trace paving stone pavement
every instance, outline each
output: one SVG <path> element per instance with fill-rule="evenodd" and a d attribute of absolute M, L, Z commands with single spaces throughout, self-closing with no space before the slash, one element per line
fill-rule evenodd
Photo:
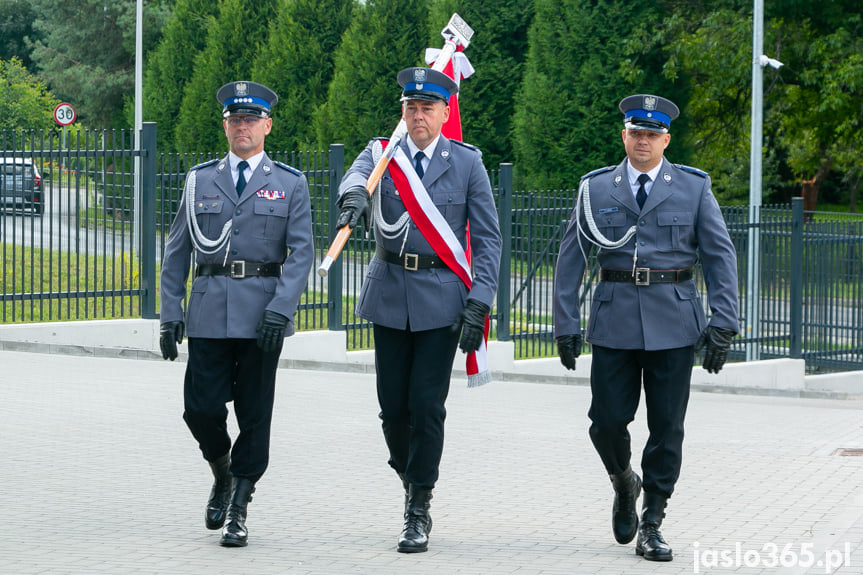
<path fill-rule="evenodd" d="M 407 556 L 394 551 L 401 525 L 402 495 L 400 482 L 387 466 L 372 375 L 280 369 L 278 377 L 270 466 L 249 507 L 250 546 L 229 550 L 218 545 L 218 533 L 203 528 L 203 509 L 212 479 L 181 418 L 184 363 L 2 351 L 0 355 L 0 481 L 4 525 L 0 539 L 0 574 L 396 574 L 658 574 L 863 573 L 863 458 L 833 455 L 837 448 L 863 448 L 863 401 L 693 393 L 689 409 L 682 476 L 668 508 L 663 533 L 676 552 L 673 563 L 652 563 L 636 557 L 633 545 L 616 545 L 610 527 L 612 488 L 587 437 L 589 389 L 585 386 L 506 382 L 468 390 L 464 379 L 454 379 L 448 404 L 447 441 L 432 507 L 434 523 L 429 552 Z M 647 436 L 643 408 L 631 428 L 636 454 Z"/>

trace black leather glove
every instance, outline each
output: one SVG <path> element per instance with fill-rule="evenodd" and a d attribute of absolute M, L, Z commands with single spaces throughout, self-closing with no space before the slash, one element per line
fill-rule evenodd
<path fill-rule="evenodd" d="M 269 310 L 265 310 L 263 316 L 259 322 L 256 329 L 257 336 L 257 346 L 266 352 L 271 352 L 276 350 L 282 342 L 288 321 L 288 318 L 281 314 Z"/>
<path fill-rule="evenodd" d="M 559 356 L 562 364 L 568 370 L 575 370 L 576 362 L 576 358 L 580 356 L 583 343 L 583 336 L 580 334 L 561 335 L 556 338 Z"/>
<path fill-rule="evenodd" d="M 182 343 L 184 334 L 184 321 L 170 321 L 160 324 L 160 347 L 164 359 L 174 361 L 178 356 L 177 344 Z"/>
<path fill-rule="evenodd" d="M 365 219 L 368 223 L 370 214 L 370 197 L 366 188 L 361 186 L 354 186 L 345 191 L 338 199 L 338 203 L 340 211 L 336 226 L 337 228 L 341 228 L 347 225 L 352 229 L 356 227 L 361 219 Z"/>
<path fill-rule="evenodd" d="M 737 334 L 733 331 L 728 329 L 715 327 L 708 325 L 701 333 L 695 345 L 696 353 L 705 347 L 704 359 L 702 365 L 704 369 L 711 373 L 719 373 L 726 361 L 732 338 Z"/>
<path fill-rule="evenodd" d="M 459 346 L 462 351 L 466 353 L 471 353 L 479 349 L 484 336 L 485 318 L 490 310 L 489 306 L 475 299 L 468 299 L 464 308 L 460 313 L 456 322 L 452 327 L 453 331 L 456 332 L 461 328 L 461 336 Z"/>

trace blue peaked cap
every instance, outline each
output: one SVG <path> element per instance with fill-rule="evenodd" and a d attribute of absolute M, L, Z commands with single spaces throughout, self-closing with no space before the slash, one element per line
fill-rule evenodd
<path fill-rule="evenodd" d="M 402 100 L 417 99 L 421 100 L 449 102 L 450 96 L 458 91 L 458 86 L 453 80 L 443 73 L 430 68 L 420 67 L 410 67 L 399 72 L 397 79 L 403 89 Z"/>
<path fill-rule="evenodd" d="M 679 116 L 679 109 L 673 102 L 660 96 L 639 94 L 627 97 L 620 102 L 619 109 L 624 115 L 624 121 L 626 129 L 634 129 L 647 130 L 664 133 L 668 133 L 670 129 L 670 123 Z"/>
<path fill-rule="evenodd" d="M 223 106 L 222 116 L 227 118 L 232 115 L 249 115 L 263 117 L 267 117 L 271 109 L 278 101 L 278 96 L 274 91 L 263 85 L 248 81 L 236 81 L 224 85 L 217 92 L 217 99 Z"/>

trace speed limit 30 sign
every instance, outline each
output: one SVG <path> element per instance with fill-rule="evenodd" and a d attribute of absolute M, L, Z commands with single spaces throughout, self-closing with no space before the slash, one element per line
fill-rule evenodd
<path fill-rule="evenodd" d="M 54 111 L 54 117 L 55 121 L 58 125 L 65 126 L 69 125 L 75 122 L 76 118 L 76 113 L 73 107 L 68 103 L 63 102 L 57 105 Z"/>

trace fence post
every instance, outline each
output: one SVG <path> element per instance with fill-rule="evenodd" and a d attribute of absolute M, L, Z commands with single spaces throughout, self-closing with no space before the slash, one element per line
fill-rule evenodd
<path fill-rule="evenodd" d="M 339 214 L 339 210 L 337 204 L 338 188 L 345 171 L 345 153 L 343 144 L 330 144 L 329 149 L 329 179 L 328 224 L 328 245 L 324 247 L 324 253 L 337 232 L 336 224 Z M 328 329 L 335 331 L 341 330 L 345 327 L 342 322 L 343 308 L 342 302 L 343 280 L 343 258 L 337 258 L 330 267 L 327 277 L 327 291 Z"/>
<path fill-rule="evenodd" d="M 499 168 L 498 189 L 499 193 L 498 202 L 498 213 L 500 229 L 502 237 L 502 247 L 498 282 L 497 305 L 497 341 L 508 341 L 512 338 L 510 333 L 511 283 L 512 216 L 513 170 L 513 163 L 500 163 Z"/>
<path fill-rule="evenodd" d="M 802 197 L 796 197 L 791 199 L 792 207 L 792 223 L 790 272 L 791 277 L 790 296 L 790 358 L 802 358 L 802 320 L 803 298 L 802 294 L 803 278 L 803 233 L 804 201 Z"/>
<path fill-rule="evenodd" d="M 140 202 L 141 216 L 140 245 L 139 250 L 141 261 L 140 287 L 141 291 L 141 317 L 147 319 L 153 319 L 157 317 L 155 308 L 156 296 L 156 267 L 155 263 L 156 231 L 156 122 L 143 122 L 140 141 L 141 149 L 137 151 L 140 155 L 140 162 L 141 172 L 139 176 L 141 195 Z"/>

